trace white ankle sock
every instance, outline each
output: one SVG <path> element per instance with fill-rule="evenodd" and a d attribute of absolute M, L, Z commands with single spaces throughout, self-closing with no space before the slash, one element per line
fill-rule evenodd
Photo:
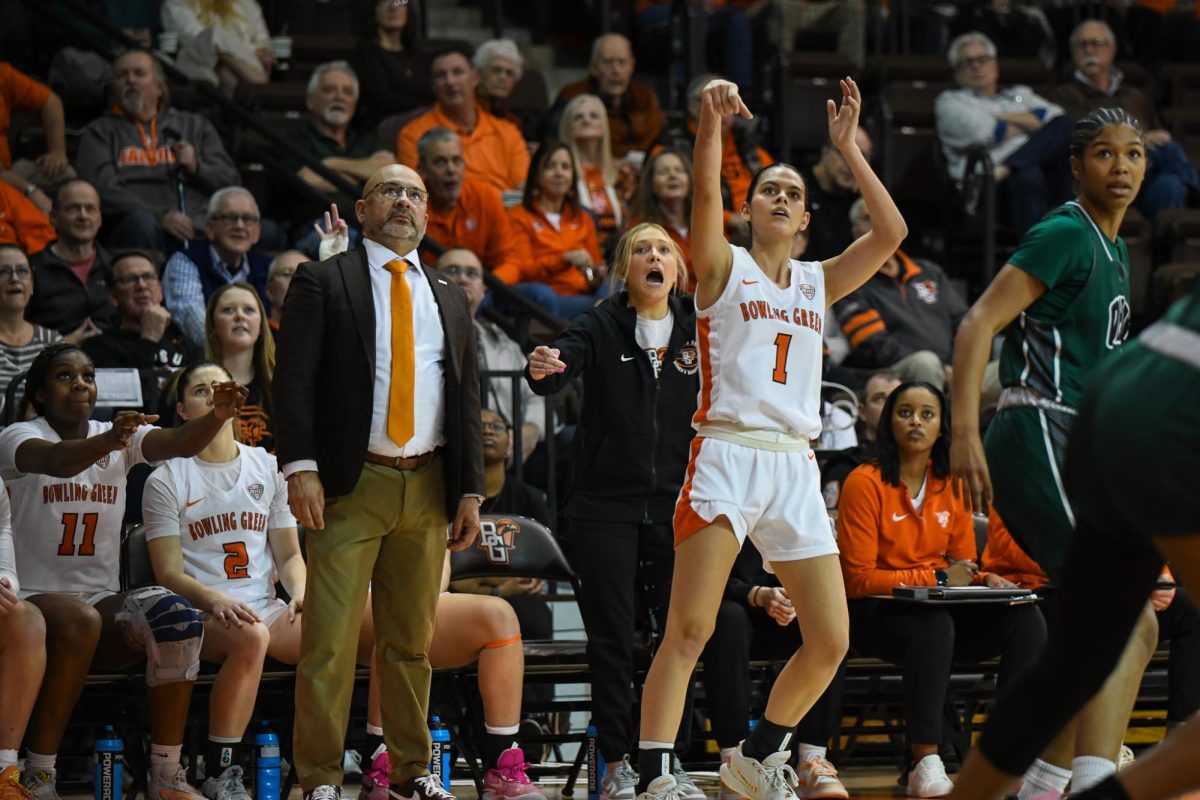
<path fill-rule="evenodd" d="M 1116 766 L 1114 762 L 1099 756 L 1083 756 L 1072 759 L 1072 771 L 1071 790 L 1072 794 L 1077 794 L 1101 782 L 1116 772 Z"/>
<path fill-rule="evenodd" d="M 0 749 L 0 771 L 10 766 L 14 766 L 18 764 L 18 751 L 15 749 Z"/>
<path fill-rule="evenodd" d="M 56 764 L 57 753 L 51 754 L 39 754 L 27 749 L 26 760 L 26 769 L 31 770 L 39 770 L 48 772 L 54 769 Z"/>
<path fill-rule="evenodd" d="M 815 756 L 824 759 L 827 754 L 827 747 L 814 745 L 806 743 L 798 742 L 796 746 L 797 763 L 801 763 L 810 758 Z"/>
<path fill-rule="evenodd" d="M 1017 795 L 1018 800 L 1030 800 L 1034 797 L 1050 792 L 1055 792 L 1059 797 L 1063 794 L 1072 776 L 1072 772 L 1037 758 L 1026 772 Z"/>
<path fill-rule="evenodd" d="M 366 734 L 374 736 L 383 736 L 384 734 L 383 730 L 381 726 L 375 726 L 368 722 L 366 725 Z"/>
<path fill-rule="evenodd" d="M 182 752 L 182 745 L 168 746 L 151 743 L 150 750 L 151 770 L 162 774 L 173 771 L 179 766 Z"/>
<path fill-rule="evenodd" d="M 505 726 L 493 726 L 485 723 L 485 729 L 487 734 L 499 736 L 516 736 L 520 729 L 519 725 Z"/>

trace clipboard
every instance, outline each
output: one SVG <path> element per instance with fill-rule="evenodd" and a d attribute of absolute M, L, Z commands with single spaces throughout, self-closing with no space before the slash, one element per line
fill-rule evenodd
<path fill-rule="evenodd" d="M 893 588 L 890 597 L 894 599 L 924 602 L 952 603 L 957 602 L 1004 602 L 1011 605 L 1020 603 L 1035 602 L 1040 599 L 1033 590 L 1017 588 L 992 588 L 981 586 L 967 586 L 959 587 L 921 586 L 915 587 L 901 586 Z"/>

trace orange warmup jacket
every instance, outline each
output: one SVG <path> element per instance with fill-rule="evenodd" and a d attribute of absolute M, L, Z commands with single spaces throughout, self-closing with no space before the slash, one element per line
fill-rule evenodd
<path fill-rule="evenodd" d="M 417 169 L 417 143 L 422 135 L 433 127 L 445 127 L 459 135 L 462 143 L 467 177 L 487 181 L 501 191 L 516 189 L 525 183 L 530 164 L 530 153 L 520 131 L 514 124 L 490 115 L 476 102 L 477 119 L 474 129 L 467 130 L 460 127 L 444 114 L 439 106 L 411 121 L 399 131 L 396 146 L 396 157 L 400 164 Z"/>
<path fill-rule="evenodd" d="M 445 212 L 429 207 L 426 236 L 447 248 L 464 248 L 473 252 L 481 261 L 485 267 L 507 283 L 517 282 L 520 272 L 519 254 L 514 238 L 509 229 L 509 222 L 500 193 L 486 182 L 469 179 L 464 180 L 458 201 L 452 208 Z M 432 267 L 437 259 L 428 251 L 423 258 L 425 264 Z"/>
<path fill-rule="evenodd" d="M 595 264 L 601 260 L 596 228 L 591 216 L 583 210 L 564 205 L 559 229 L 555 228 L 541 211 L 532 211 L 522 206 L 516 206 L 507 211 L 521 267 L 518 281 L 508 281 L 507 277 L 500 276 L 508 282 L 538 282 L 547 284 L 559 295 L 583 294 L 591 290 L 584 273 L 564 261 L 564 253 L 577 249 L 586 249 Z"/>
<path fill-rule="evenodd" d="M 842 569 L 848 598 L 858 598 L 878 594 L 890 594 L 891 589 L 902 584 L 910 586 L 936 586 L 935 570 L 948 568 L 950 560 L 974 560 L 977 556 L 972 515 L 954 495 L 948 480 L 936 478 L 930 470 L 927 474 L 924 504 L 920 512 L 916 510 L 906 488 L 884 483 L 878 467 L 873 464 L 864 464 L 851 472 L 844 482 L 839 503 L 837 530 Z"/>
<path fill-rule="evenodd" d="M 38 253 L 56 238 L 56 232 L 44 213 L 19 191 L 3 181 L 0 181 L 0 244 L 19 244 L 29 256 Z"/>

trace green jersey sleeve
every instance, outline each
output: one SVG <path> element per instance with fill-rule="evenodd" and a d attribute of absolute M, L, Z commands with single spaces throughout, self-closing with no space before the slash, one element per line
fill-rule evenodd
<path fill-rule="evenodd" d="M 1027 232 L 1008 263 L 1039 279 L 1046 287 L 1046 293 L 1031 306 L 1028 312 L 1040 318 L 1053 319 L 1063 312 L 1086 282 L 1093 263 L 1093 253 L 1090 232 L 1077 220 L 1068 215 L 1059 213 L 1045 218 Z"/>

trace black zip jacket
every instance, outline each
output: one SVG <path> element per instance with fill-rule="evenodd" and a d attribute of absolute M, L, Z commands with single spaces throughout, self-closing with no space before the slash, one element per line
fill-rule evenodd
<path fill-rule="evenodd" d="M 623 292 L 579 316 L 550 347 L 558 349 L 566 371 L 534 382 L 526 366 L 526 379 L 537 394 L 552 395 L 577 376 L 582 376 L 584 389 L 581 414 L 573 446 L 573 474 L 566 506 L 567 517 L 623 522 L 669 523 L 684 479 L 694 432 L 690 424 L 697 406 L 699 367 L 694 308 L 690 299 L 669 298 L 673 327 L 657 381 L 648 356 L 635 341 L 636 315 Z"/>

